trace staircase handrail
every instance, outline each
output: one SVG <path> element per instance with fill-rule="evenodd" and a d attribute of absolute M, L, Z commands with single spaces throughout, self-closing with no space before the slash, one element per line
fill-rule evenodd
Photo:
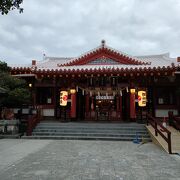
<path fill-rule="evenodd" d="M 37 113 L 33 115 L 29 115 L 28 119 L 27 123 L 28 121 L 27 126 L 27 136 L 31 136 L 32 134 L 32 132 L 33 130 L 40 121 L 42 119 L 41 110 L 42 109 L 37 109 Z"/>
<path fill-rule="evenodd" d="M 169 154 L 172 154 L 172 150 L 171 139 L 171 133 L 167 128 L 163 126 L 161 122 L 160 122 L 155 118 L 153 117 L 149 114 L 147 114 L 147 125 L 150 124 L 152 124 L 150 125 L 154 128 L 155 132 L 155 136 L 158 136 L 159 133 L 163 139 L 167 142 L 168 146 L 168 150 Z M 162 130 L 165 134 L 166 132 L 166 135 L 162 133 Z M 161 129 L 161 130 L 157 127 L 159 126 Z"/>

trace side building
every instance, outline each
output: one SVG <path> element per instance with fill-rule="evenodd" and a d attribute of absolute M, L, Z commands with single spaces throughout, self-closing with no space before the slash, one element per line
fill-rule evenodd
<path fill-rule="evenodd" d="M 50 117 L 49 116 L 64 120 L 65 119 L 87 121 L 91 120 L 99 122 L 104 121 L 139 121 L 145 112 L 149 112 L 156 117 L 167 117 L 170 110 L 177 116 L 180 112 L 180 97 L 179 58 L 170 58 L 168 53 L 166 54 L 143 56 L 131 56 L 107 46 L 103 40 L 100 46 L 78 57 L 72 58 L 66 58 L 46 57 L 41 61 L 32 60 L 32 64 L 26 65 L 11 65 L 11 74 L 15 76 L 23 78 L 28 82 L 32 95 L 32 104 L 34 108 L 41 108 L 44 116 Z"/>

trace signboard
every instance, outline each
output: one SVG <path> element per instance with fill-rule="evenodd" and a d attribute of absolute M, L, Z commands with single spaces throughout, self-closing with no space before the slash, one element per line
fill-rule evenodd
<path fill-rule="evenodd" d="M 60 106 L 67 106 L 68 94 L 68 92 L 66 91 L 60 91 Z"/>
<path fill-rule="evenodd" d="M 138 91 L 138 105 L 141 107 L 145 107 L 146 105 L 147 99 L 146 95 L 146 91 Z"/>
<path fill-rule="evenodd" d="M 114 99 L 114 96 L 96 96 L 96 100 L 103 100 Z"/>

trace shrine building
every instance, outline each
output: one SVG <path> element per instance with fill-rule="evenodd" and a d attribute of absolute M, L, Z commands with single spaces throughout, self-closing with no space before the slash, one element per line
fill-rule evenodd
<path fill-rule="evenodd" d="M 174 115 L 178 115 L 180 112 L 180 99 L 178 94 L 180 79 L 178 75 L 180 58 L 171 58 L 168 53 L 159 55 L 139 56 L 131 56 L 108 46 L 103 39 L 101 45 L 75 58 L 49 57 L 45 56 L 42 61 L 32 60 L 32 64 L 22 65 L 11 65 L 11 74 L 25 79 L 29 85 L 29 88 L 32 94 L 32 106 L 35 108 L 41 108 L 44 117 L 53 117 L 60 120 L 69 119 L 73 121 L 93 121 L 98 122 L 107 121 L 111 122 L 118 121 L 138 121 L 144 112 L 149 112 L 155 117 L 167 117 L 169 111 L 173 111 Z"/>

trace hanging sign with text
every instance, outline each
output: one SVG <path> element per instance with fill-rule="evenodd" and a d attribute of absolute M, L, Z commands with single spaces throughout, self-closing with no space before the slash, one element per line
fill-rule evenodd
<path fill-rule="evenodd" d="M 105 100 L 114 99 L 114 96 L 96 96 L 96 100 Z"/>

